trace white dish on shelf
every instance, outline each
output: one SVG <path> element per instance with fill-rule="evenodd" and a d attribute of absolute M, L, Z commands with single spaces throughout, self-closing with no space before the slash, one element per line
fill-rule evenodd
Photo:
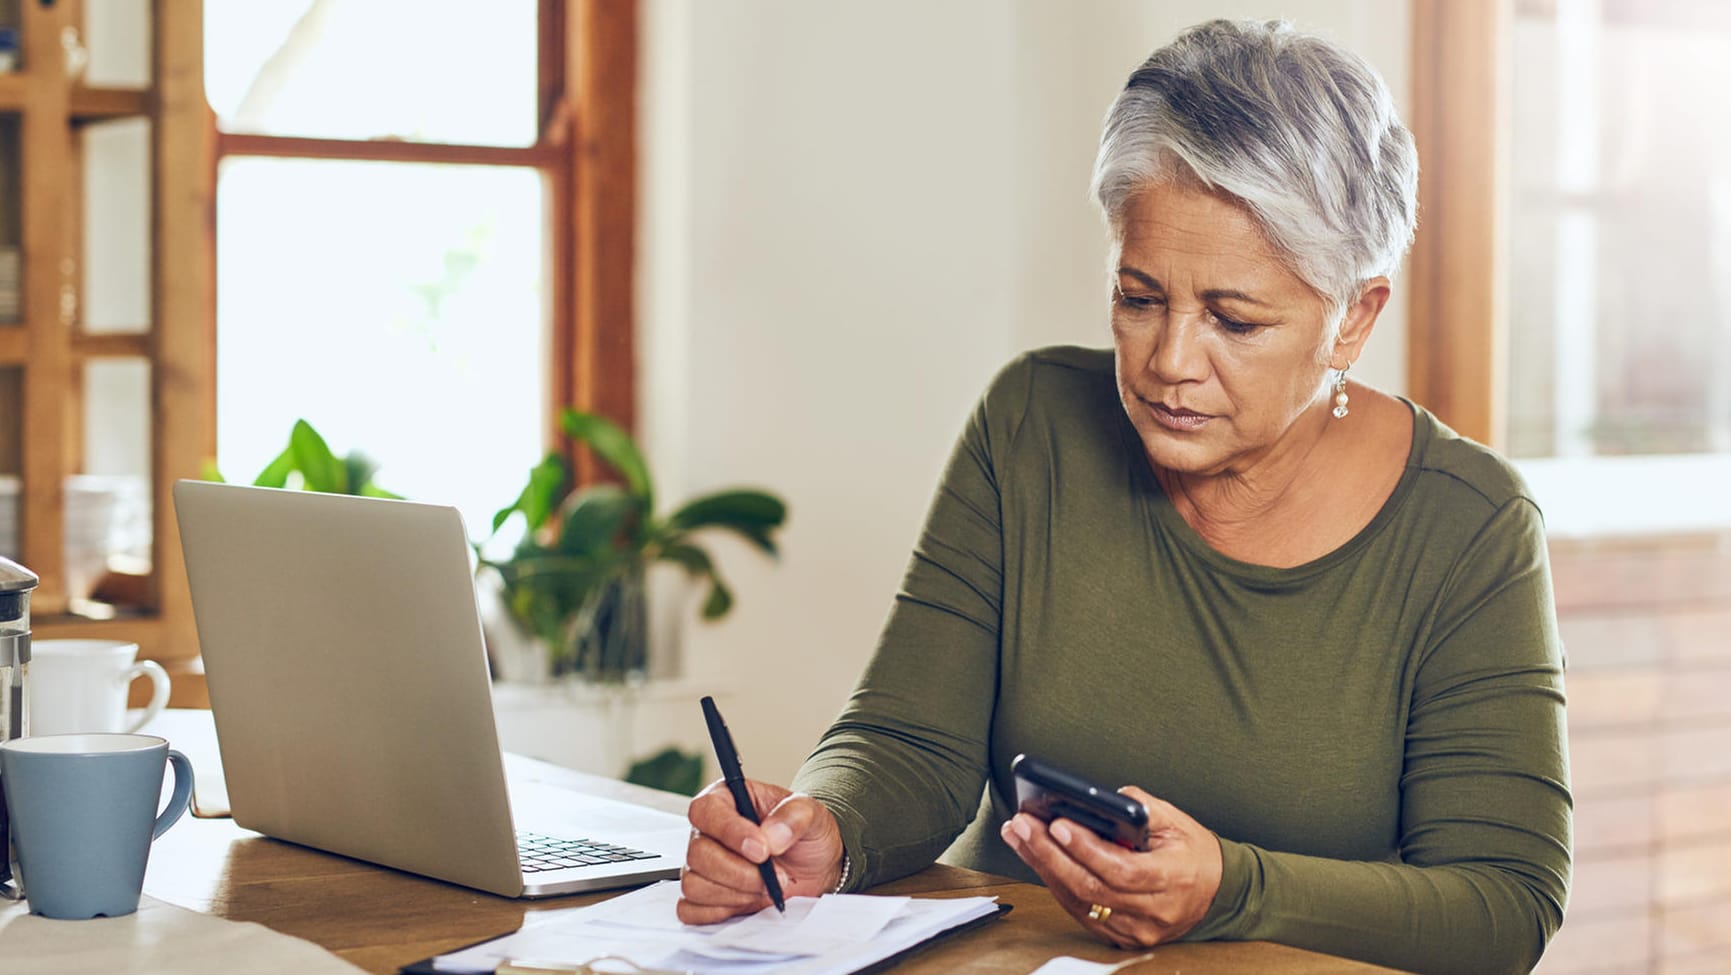
<path fill-rule="evenodd" d="M 68 576 L 68 588 L 75 598 L 85 598 L 101 575 L 111 555 L 119 554 L 149 558 L 149 508 L 148 485 L 143 477 L 122 475 L 75 475 L 68 478 L 65 485 L 65 563 Z M 18 522 L 20 481 L 16 475 L 0 475 L 0 555 L 17 558 L 20 553 L 20 527 Z"/>

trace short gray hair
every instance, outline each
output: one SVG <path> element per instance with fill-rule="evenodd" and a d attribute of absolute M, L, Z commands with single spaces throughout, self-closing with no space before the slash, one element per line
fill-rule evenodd
<path fill-rule="evenodd" d="M 1112 229 L 1120 232 L 1129 197 L 1151 181 L 1190 179 L 1242 202 L 1273 247 L 1289 259 L 1291 270 L 1324 298 L 1335 326 L 1366 280 L 1395 272 L 1413 237 L 1416 222 L 1418 162 L 1412 136 L 1397 117 L 1387 84 L 1366 61 L 1328 39 L 1296 30 L 1287 21 L 1214 21 L 1194 26 L 1157 51 L 1133 73 L 1107 115 L 1091 187 Z"/>

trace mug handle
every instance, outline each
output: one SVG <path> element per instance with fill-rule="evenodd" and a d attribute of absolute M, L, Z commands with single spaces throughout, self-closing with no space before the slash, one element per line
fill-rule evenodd
<path fill-rule="evenodd" d="M 174 789 L 166 807 L 155 819 L 152 836 L 153 840 L 159 837 L 177 822 L 188 809 L 192 793 L 194 778 L 191 764 L 185 755 L 171 748 L 167 753 L 167 760 L 174 773 Z"/>
<path fill-rule="evenodd" d="M 152 696 L 138 720 L 125 729 L 126 733 L 134 733 L 159 715 L 168 702 L 170 691 L 170 680 L 165 670 L 153 660 L 142 660 L 133 665 L 124 673 L 123 682 L 126 687 L 140 677 L 148 677 L 153 685 Z"/>

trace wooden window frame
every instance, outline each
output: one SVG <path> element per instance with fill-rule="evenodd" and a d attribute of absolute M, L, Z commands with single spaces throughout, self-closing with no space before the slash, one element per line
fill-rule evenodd
<path fill-rule="evenodd" d="M 1461 434 L 1491 446 L 1501 445 L 1506 417 L 1508 299 L 1507 270 L 1509 175 L 1506 140 L 1508 57 L 1513 6 L 1506 0 L 1413 0 L 1411 125 L 1419 155 L 1419 227 L 1410 256 L 1407 373 L 1408 395 Z"/>
<path fill-rule="evenodd" d="M 67 99 L 87 113 L 146 114 L 152 119 L 152 321 L 145 335 L 75 337 L 53 316 L 32 313 L 16 338 L 0 330 L 0 363 L 29 356 L 31 367 L 73 375 L 73 356 L 106 353 L 147 357 L 151 364 L 153 555 L 149 616 L 106 621 L 65 616 L 61 540 L 64 530 L 63 479 L 79 462 L 69 451 L 78 425 L 67 386 L 27 383 L 25 419 L 31 440 L 61 444 L 58 463 L 26 462 L 25 491 L 32 509 L 22 537 L 27 558 L 46 578 L 34 627 L 39 638 L 76 636 L 123 637 L 139 641 L 142 655 L 162 661 L 174 676 L 175 704 L 194 707 L 207 703 L 171 490 L 175 479 L 197 478 L 216 447 L 216 277 L 214 212 L 217 162 L 227 155 L 261 155 L 534 166 L 548 179 L 551 350 L 545 432 L 590 477 L 594 468 L 559 431 L 557 417 L 566 405 L 602 413 L 632 429 L 636 414 L 633 285 L 635 239 L 638 0 L 539 0 L 538 140 L 520 148 L 288 138 L 220 133 L 203 91 L 203 0 L 153 0 L 154 84 L 142 92 L 113 92 L 54 86 L 40 99 Z M 23 205 L 43 223 L 64 221 L 77 202 L 59 188 L 36 197 L 28 173 L 45 171 L 38 156 L 26 170 Z M 27 59 L 59 59 L 58 32 L 37 28 L 27 33 Z M 26 301 L 58 292 L 59 281 L 33 261 L 26 282 Z M 25 125 L 63 125 L 69 108 L 26 113 Z M 67 0 L 41 17 L 70 18 L 77 0 Z"/>

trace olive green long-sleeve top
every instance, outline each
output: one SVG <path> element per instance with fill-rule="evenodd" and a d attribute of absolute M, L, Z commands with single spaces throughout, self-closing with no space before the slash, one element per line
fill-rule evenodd
<path fill-rule="evenodd" d="M 857 889 L 945 861 L 1038 882 L 997 832 L 1015 810 L 1010 761 L 1024 751 L 1107 784 L 1136 784 L 1181 808 L 1219 836 L 1225 869 L 1217 898 L 1189 939 L 1264 939 L 1420 972 L 1494 973 L 1529 970 L 1562 920 L 1570 873 L 1571 834 L 1561 653 L 1539 512 L 1509 465 L 1415 407 L 1414 440 L 1402 479 L 1375 519 L 1339 550 L 1293 569 L 1252 565 L 1219 554 L 1186 524 L 1162 492 L 1117 398 L 1109 351 L 1057 348 L 1028 353 L 1003 369 L 981 400 L 952 455 L 872 661 L 844 710 L 794 780 L 836 813 Z"/>

